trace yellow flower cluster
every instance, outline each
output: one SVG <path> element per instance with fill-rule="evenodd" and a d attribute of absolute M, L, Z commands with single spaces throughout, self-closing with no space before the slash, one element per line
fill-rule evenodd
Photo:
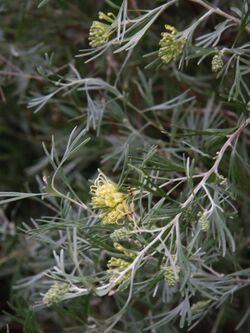
<path fill-rule="evenodd" d="M 215 57 L 213 57 L 211 65 L 212 65 L 212 71 L 215 73 L 219 72 L 223 67 L 224 65 L 224 58 L 223 60 L 224 55 L 223 51 L 219 51 L 216 55 L 213 56 Z"/>
<path fill-rule="evenodd" d="M 127 195 L 119 191 L 118 185 L 113 182 L 109 179 L 99 170 L 98 176 L 94 183 L 91 187 L 90 192 L 92 196 L 91 204 L 93 208 L 101 210 L 99 216 L 102 220 L 102 224 L 117 224 L 121 220 L 126 217 L 130 218 L 133 210 L 131 205 L 127 204 Z M 127 249 L 119 243 L 115 242 L 114 245 L 115 249 L 120 252 L 128 258 L 128 260 L 120 258 L 111 257 L 107 265 L 107 273 L 109 276 L 111 282 L 117 279 L 123 271 L 131 265 L 130 259 L 135 259 L 135 254 Z M 113 241 L 117 241 L 123 238 L 125 236 L 130 234 L 130 230 L 125 228 L 121 228 L 113 233 L 111 237 Z M 118 285 L 125 281 L 130 277 L 131 272 L 129 269 L 117 282 Z"/>
<path fill-rule="evenodd" d="M 210 302 L 210 300 L 205 300 L 201 301 L 197 301 L 199 302 L 193 304 L 191 308 L 192 314 L 193 315 L 194 315 L 198 314 L 206 309 L 207 309 L 207 307 Z"/>
<path fill-rule="evenodd" d="M 111 181 L 99 170 L 99 174 L 93 186 L 91 186 L 91 190 L 92 198 L 91 203 L 93 208 L 100 209 L 103 211 L 99 216 L 104 224 L 114 224 L 126 216 L 128 216 L 131 214 L 131 210 L 129 206 L 126 201 L 126 195 L 120 192 L 119 192 L 117 184 L 116 184 Z"/>
<path fill-rule="evenodd" d="M 180 267 L 178 266 L 176 266 L 176 274 L 174 271 L 172 267 L 173 266 L 162 266 L 161 269 L 163 273 L 165 279 L 169 286 L 175 286 L 179 279 Z"/>
<path fill-rule="evenodd" d="M 116 279 L 122 271 L 123 271 L 131 265 L 131 263 L 130 262 L 120 258 L 111 257 L 111 259 L 109 260 L 107 265 L 108 269 L 108 274 L 110 274 L 110 281 L 112 281 Z M 123 276 L 118 282 L 119 284 L 125 281 L 130 278 L 131 271 L 127 271 Z"/>
<path fill-rule="evenodd" d="M 184 38 L 178 38 L 177 36 L 177 32 L 176 28 L 170 25 L 165 25 L 166 32 L 161 32 L 162 38 L 159 43 L 160 47 L 159 52 L 159 56 L 162 61 L 167 64 L 168 63 L 173 60 L 175 60 L 182 51 L 186 43 L 186 39 Z"/>
<path fill-rule="evenodd" d="M 206 214 L 204 213 L 199 212 L 198 215 L 199 218 L 198 223 L 200 226 L 202 231 L 207 232 L 209 231 L 210 223 L 210 222 Z"/>
<path fill-rule="evenodd" d="M 92 200 L 92 206 L 95 208 L 113 208 L 124 201 L 124 194 L 120 193 L 117 188 L 116 184 L 113 183 L 107 180 L 105 180 L 101 177 L 99 177 L 98 180 L 99 184 L 97 186 L 95 185 L 91 187 L 91 193 L 94 194 Z M 103 181 L 103 184 L 100 184 L 100 181 Z"/>
<path fill-rule="evenodd" d="M 99 20 L 103 20 L 108 23 L 103 23 L 99 21 L 93 21 L 93 22 L 90 28 L 89 35 L 89 42 L 90 46 L 94 48 L 100 46 L 104 44 L 108 41 L 110 36 L 113 32 L 110 26 L 115 18 L 114 14 L 110 13 L 106 14 L 102 12 L 99 12 Z"/>
<path fill-rule="evenodd" d="M 51 287 L 46 293 L 43 298 L 43 303 L 47 305 L 50 305 L 58 303 L 62 301 L 63 297 L 69 290 L 69 285 L 65 283 L 61 282 L 56 282 L 55 284 L 51 286 Z"/>
<path fill-rule="evenodd" d="M 98 216 L 101 218 L 102 218 L 102 222 L 105 224 L 112 224 L 116 223 L 124 217 L 130 213 L 129 208 L 125 200 L 123 202 L 118 204 L 115 208 L 109 211 L 103 213 Z"/>
<path fill-rule="evenodd" d="M 121 252 L 128 257 L 133 259 L 137 256 L 134 253 L 128 250 L 123 246 L 120 244 L 116 242 L 115 241 L 114 246 L 117 250 Z"/>
<path fill-rule="evenodd" d="M 123 271 L 131 265 L 131 262 L 128 261 L 124 259 L 112 257 L 111 258 L 108 262 L 108 272 L 110 275 L 110 279 L 111 281 L 116 279 L 122 271 Z M 132 259 L 133 259 L 137 256 L 134 253 L 128 250 L 120 244 L 118 243 L 114 243 L 114 247 L 119 251 L 123 253 L 126 256 Z M 131 273 L 130 269 L 129 271 L 125 273 L 123 277 L 118 281 L 119 284 L 125 281 L 130 278 Z"/>

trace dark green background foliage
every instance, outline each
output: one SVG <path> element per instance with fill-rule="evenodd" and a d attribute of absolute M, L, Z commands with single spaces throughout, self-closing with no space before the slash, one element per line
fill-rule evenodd
<path fill-rule="evenodd" d="M 44 151 L 42 143 L 50 150 L 53 135 L 59 157 L 64 153 L 71 130 L 76 126 L 80 129 L 87 127 L 87 135 L 90 139 L 67 162 L 62 179 L 57 184 L 64 193 L 68 183 L 78 198 L 85 203 L 89 201 L 89 180 L 94 178 L 98 167 L 115 180 L 152 193 L 152 205 L 163 197 L 169 204 L 159 210 L 159 216 L 174 216 L 194 186 L 193 179 L 186 185 L 182 184 L 168 194 L 172 186 L 161 188 L 154 185 L 153 174 L 167 175 L 171 178 L 186 174 L 185 159 L 190 161 L 190 173 L 199 174 L 211 168 L 214 157 L 227 138 L 249 115 L 249 85 L 250 47 L 245 51 L 243 67 L 232 66 L 219 77 L 211 71 L 211 63 L 215 50 L 213 46 L 201 47 L 194 42 L 201 36 L 214 30 L 215 25 L 224 21 L 224 17 L 213 15 L 199 25 L 188 43 L 181 68 L 176 61 L 168 65 L 161 64 L 158 57 L 159 41 L 165 24 L 171 24 L 181 32 L 204 13 L 204 8 L 190 1 L 180 0 L 178 5 L 164 10 L 133 50 L 124 70 L 120 71 L 128 52 L 113 53 L 115 47 L 111 47 L 103 54 L 92 61 L 85 63 L 82 50 L 89 48 L 88 41 L 89 28 L 98 15 L 98 11 L 113 11 L 116 15 L 123 1 L 81 0 L 51 0 L 47 1 L 25 0 L 0 0 L 0 191 L 40 192 L 46 178 L 49 184 L 54 169 Z M 58 237 L 58 230 L 79 226 L 80 233 L 94 247 L 110 253 L 115 251 L 107 235 L 113 227 L 97 227 L 90 232 L 81 227 L 85 217 L 54 196 L 46 202 L 39 198 L 3 203 L 0 212 L 0 332 L 48 333 L 53 332 L 103 332 L 105 319 L 118 311 L 126 300 L 126 290 L 113 297 L 107 296 L 101 298 L 85 295 L 48 308 L 38 309 L 31 306 L 39 301 L 39 293 L 47 290 L 42 283 L 30 288 L 13 289 L 20 280 L 54 266 L 53 250 L 59 250 L 62 243 Z M 220 174 L 226 178 L 229 184 L 230 199 L 237 211 L 225 205 L 225 214 L 217 219 L 235 219 L 229 225 L 236 244 L 236 252 L 227 251 L 224 257 L 209 249 L 216 246 L 216 240 L 203 238 L 209 258 L 208 262 L 214 270 L 228 275 L 249 268 L 250 260 L 249 191 L 250 187 L 249 150 L 249 128 L 244 133 L 232 150 L 226 152 L 220 165 Z M 216 308 L 211 310 L 207 315 L 191 332 L 232 333 L 243 317 L 238 333 L 250 332 L 249 293 L 249 271 L 243 277 L 246 285 Z M 153 323 L 147 318 L 170 309 L 146 295 L 142 301 L 140 292 L 144 293 L 143 286 L 134 296 L 131 306 L 121 321 L 111 332 L 137 333 Z M 246 8 L 247 1 L 230 0 L 218 1 L 207 1 L 228 13 L 232 7 L 240 8 L 242 22 L 222 33 L 217 48 L 233 48 L 232 52 L 225 55 L 225 62 L 249 41 L 249 34 L 244 30 L 249 23 L 249 12 Z M 55 94 L 47 103 L 31 103 L 41 96 L 45 96 L 57 90 L 55 83 L 80 78 L 99 78 L 99 88 L 84 92 L 77 85 Z M 128 1 L 131 17 L 135 18 L 144 13 L 142 9 L 152 10 L 165 1 L 133 0 Z M 181 218 L 190 230 L 204 201 L 201 193 Z M 179 318 L 147 332 L 186 332 L 188 327 L 179 328 Z M 25 237 L 22 222 L 38 231 L 31 237 Z M 105 270 L 105 257 L 101 262 L 97 251 L 92 261 Z M 217 180 L 215 174 L 209 183 L 211 191 L 217 190 Z M 141 219 L 145 217 L 146 200 L 140 200 Z M 177 306 L 181 295 L 177 293 L 171 304 Z M 190 235 L 182 240 L 186 247 L 192 239 Z M 91 325 L 93 318 L 98 322 L 97 328 L 92 330 Z M 244 83 L 236 81 L 244 71 Z M 182 96 L 170 105 L 164 102 Z M 87 244 L 82 244 L 82 251 L 88 250 Z M 236 275 L 235 279 L 237 287 L 241 282 Z M 203 63 L 196 64 L 203 55 Z M 182 234 L 188 233 L 182 225 Z M 104 89 L 104 83 L 111 85 Z M 148 269 L 145 274 L 153 273 Z"/>

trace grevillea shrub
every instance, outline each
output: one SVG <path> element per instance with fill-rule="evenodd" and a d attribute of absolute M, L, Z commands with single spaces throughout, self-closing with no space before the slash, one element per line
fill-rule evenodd
<path fill-rule="evenodd" d="M 65 126 L 52 135 L 51 142 L 41 140 L 45 156 L 37 169 L 35 191 L 1 192 L 2 205 L 24 199 L 39 206 L 39 214 L 26 219 L 22 225 L 20 239 L 28 254 L 22 265 L 22 276 L 16 279 L 13 289 L 13 308 L 15 319 L 28 328 L 25 332 L 51 332 L 52 327 L 59 332 L 130 332 L 230 332 L 236 329 L 241 333 L 250 332 L 249 289 L 250 279 L 249 256 L 249 206 L 250 171 L 249 166 L 250 84 L 250 9 L 248 1 L 163 0 L 159 1 L 107 1 L 103 4 L 98 2 L 100 12 L 89 9 L 89 22 L 83 42 L 68 61 L 62 73 L 53 70 L 53 60 L 47 55 L 48 64 L 41 64 L 38 71 L 44 85 L 31 87 L 28 108 L 39 114 L 40 119 L 54 108 L 63 114 Z M 52 9 L 52 1 L 42 1 L 38 10 Z M 68 13 L 71 7 L 63 3 L 61 10 Z M 30 306 L 24 311 L 20 302 L 27 302 Z M 57 43 L 49 47 L 57 55 Z M 79 1 L 72 1 L 74 7 L 82 8 Z"/>

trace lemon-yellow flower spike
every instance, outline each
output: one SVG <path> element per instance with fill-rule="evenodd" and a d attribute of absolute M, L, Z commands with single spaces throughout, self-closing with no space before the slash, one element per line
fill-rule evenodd
<path fill-rule="evenodd" d="M 61 302 L 63 298 L 63 297 L 69 290 L 69 285 L 65 283 L 61 282 L 56 282 L 55 284 L 51 286 L 51 287 L 46 293 L 43 298 L 43 303 L 49 305 L 55 304 Z"/>
<path fill-rule="evenodd" d="M 215 54 L 212 60 L 211 66 L 212 64 L 212 71 L 215 73 L 219 72 L 222 69 L 224 65 L 224 58 L 223 60 L 224 55 L 223 51 L 220 51 L 216 54 Z"/>
<path fill-rule="evenodd" d="M 128 257 L 132 258 L 133 260 L 136 256 L 135 253 L 132 252 L 128 250 L 123 246 L 120 244 L 116 242 L 115 241 L 114 246 L 117 250 L 121 252 Z"/>
<path fill-rule="evenodd" d="M 100 214 L 99 217 L 102 218 L 102 223 L 105 224 L 112 224 L 119 223 L 117 222 L 126 216 L 129 216 L 131 213 L 131 211 L 126 201 L 124 201 L 120 203 L 115 207 L 111 210 Z"/>
<path fill-rule="evenodd" d="M 193 304 L 191 308 L 192 314 L 193 315 L 199 314 L 200 313 L 205 310 L 208 306 L 210 302 L 210 300 L 201 300 L 203 301 L 198 301 L 198 302 Z"/>
<path fill-rule="evenodd" d="M 173 268 L 170 266 L 164 266 L 164 264 L 161 268 L 161 272 L 162 271 L 166 281 L 167 281 L 168 285 L 172 287 L 175 286 L 179 279 L 180 267 L 177 265 L 175 268 L 176 272 L 174 272 Z"/>
<path fill-rule="evenodd" d="M 94 209 L 101 209 L 99 216 L 102 220 L 102 224 L 116 224 L 122 219 L 126 217 L 131 218 L 132 210 L 133 212 L 132 206 L 127 203 L 127 196 L 123 193 L 118 190 L 118 185 L 110 180 L 99 170 L 99 174 L 95 182 L 91 187 L 91 193 L 92 197 L 91 204 Z"/>
<path fill-rule="evenodd" d="M 115 280 L 120 274 L 123 271 L 131 265 L 131 263 L 123 259 L 119 258 L 111 257 L 111 258 L 108 262 L 107 267 L 108 265 L 108 271 L 107 271 L 110 276 L 110 281 Z M 121 283 L 129 279 L 130 275 L 131 275 L 131 271 L 128 271 L 127 273 L 123 275 L 123 277 L 117 282 L 120 283 Z"/>
<path fill-rule="evenodd" d="M 126 196 L 122 193 L 118 191 L 118 186 L 107 178 L 102 172 L 99 172 L 98 178 L 96 180 L 93 186 L 91 186 L 92 201 L 91 202 L 93 208 L 97 208 L 101 209 L 106 208 L 113 208 L 124 201 Z M 118 214 L 122 211 L 121 207 L 117 210 L 116 214 Z"/>
<path fill-rule="evenodd" d="M 160 47 L 159 52 L 159 56 L 163 62 L 167 64 L 168 63 L 173 60 L 177 60 L 176 59 L 180 53 L 181 54 L 186 43 L 186 39 L 184 38 L 178 38 L 177 36 L 177 32 L 176 28 L 170 25 L 165 25 L 166 32 L 161 32 L 162 38 L 159 43 Z"/>
<path fill-rule="evenodd" d="M 110 26 L 115 18 L 114 14 L 112 13 L 108 13 L 106 14 L 102 12 L 99 12 L 99 20 L 102 20 L 108 23 L 105 23 L 95 20 L 92 24 L 89 31 L 89 42 L 90 46 L 94 48 L 102 45 L 106 43 L 113 32 Z"/>

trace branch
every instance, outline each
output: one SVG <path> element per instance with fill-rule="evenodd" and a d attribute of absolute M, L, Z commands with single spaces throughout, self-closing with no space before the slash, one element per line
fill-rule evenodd
<path fill-rule="evenodd" d="M 212 174 L 217 173 L 219 165 L 226 151 L 232 144 L 232 143 L 240 134 L 250 123 L 250 117 L 240 125 L 236 131 L 229 135 L 227 140 L 222 147 L 218 153 L 215 161 L 213 165 L 204 175 L 200 182 L 197 184 L 192 193 L 187 199 L 181 206 L 182 209 L 187 207 L 194 198 L 195 196 L 203 187 Z M 137 265 L 144 256 L 149 249 L 159 241 L 166 231 L 177 224 L 178 224 L 179 219 L 183 212 L 183 210 L 181 210 L 167 225 L 162 228 L 158 235 L 139 252 L 137 256 L 131 264 L 126 269 L 122 271 L 116 279 L 110 283 L 108 289 L 110 290 L 130 271 L 134 271 Z M 124 308 L 131 298 L 131 292 L 125 304 Z M 134 272 L 131 276 L 131 283 L 134 277 Z M 241 281 L 237 278 L 239 282 L 248 282 L 248 280 Z M 132 289 L 132 282 L 130 287 Z M 103 288 L 102 286 L 98 288 Z"/>
<path fill-rule="evenodd" d="M 212 168 L 207 171 L 202 179 L 197 185 L 194 189 L 192 193 L 185 202 L 181 205 L 182 208 L 186 208 L 193 199 L 195 196 L 206 183 L 212 174 L 217 173 L 218 173 L 218 168 L 221 161 L 226 151 L 232 144 L 232 143 L 240 134 L 250 123 L 250 117 L 245 121 L 244 121 L 236 131 L 229 135 L 227 140 L 222 147 L 217 153 L 217 156 Z"/>
<path fill-rule="evenodd" d="M 187 207 L 192 201 L 196 195 L 204 186 L 211 175 L 218 172 L 218 168 L 220 164 L 227 149 L 231 146 L 233 141 L 238 138 L 240 134 L 250 123 L 250 117 L 240 125 L 236 131 L 229 135 L 227 140 L 217 154 L 216 159 L 213 165 L 204 175 L 200 182 L 197 184 L 192 193 L 187 199 L 181 206 L 182 209 Z M 131 269 L 131 267 L 135 267 L 136 263 L 141 259 L 148 250 L 150 248 L 157 242 L 158 242 L 163 235 L 167 229 L 176 224 L 183 212 L 182 210 L 170 221 L 152 241 L 139 253 L 137 257 L 134 261 L 115 281 L 115 283 Z"/>
<path fill-rule="evenodd" d="M 4 71 L 0 71 L 0 77 L 3 76 L 4 76 L 21 77 L 29 79 L 31 79 L 39 81 L 43 81 L 44 79 L 43 77 L 39 76 L 32 75 L 21 72 L 16 72 Z"/>
<path fill-rule="evenodd" d="M 223 11 L 219 8 L 218 7 L 214 7 L 208 4 L 202 0 L 188 0 L 188 1 L 199 4 L 200 5 L 216 14 L 228 19 L 232 21 L 237 25 L 239 25 L 241 24 L 241 20 Z M 250 27 L 245 27 L 245 31 L 249 34 L 250 34 Z"/>
<path fill-rule="evenodd" d="M 131 6 L 135 11 L 136 13 L 140 15 L 140 10 L 138 8 L 136 0 L 131 0 Z"/>
<path fill-rule="evenodd" d="M 243 279 L 245 278 L 236 277 L 235 279 L 235 283 L 239 284 L 243 284 L 250 285 L 250 278 L 247 278 Z"/>

